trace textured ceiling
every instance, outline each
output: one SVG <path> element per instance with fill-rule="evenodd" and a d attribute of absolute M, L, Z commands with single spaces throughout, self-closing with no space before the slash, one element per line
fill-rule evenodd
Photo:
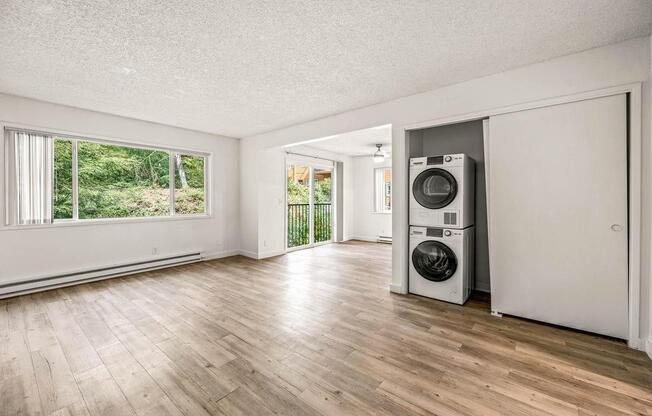
<path fill-rule="evenodd" d="M 323 138 L 308 142 L 303 143 L 303 147 L 319 150 L 324 150 L 342 155 L 355 156 L 370 156 L 377 151 L 376 144 L 383 144 L 382 150 L 387 154 L 391 153 L 391 146 L 392 128 L 390 124 L 376 127 L 354 131 L 338 135 Z"/>
<path fill-rule="evenodd" d="M 236 137 L 242 137 L 427 90 L 586 49 L 651 33 L 652 3 L 648 0 L 305 0 L 224 0 L 98 0 L 88 1 L 66 0 L 0 0 L 0 91 L 68 105 Z"/>

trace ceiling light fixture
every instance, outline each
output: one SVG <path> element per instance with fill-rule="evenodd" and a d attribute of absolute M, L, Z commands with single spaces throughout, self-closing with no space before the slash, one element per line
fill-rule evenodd
<path fill-rule="evenodd" d="M 383 151 L 381 150 L 382 144 L 376 144 L 377 150 L 374 154 L 373 157 L 373 161 L 376 163 L 380 163 L 384 161 L 385 157 L 385 155 Z"/>

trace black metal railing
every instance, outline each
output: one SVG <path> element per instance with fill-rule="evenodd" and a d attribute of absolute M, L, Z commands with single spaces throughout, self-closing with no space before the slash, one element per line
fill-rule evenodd
<path fill-rule="evenodd" d="M 310 243 L 310 204 L 288 204 L 288 248 L 303 246 Z M 314 239 L 316 243 L 331 240 L 332 236 L 332 220 L 331 203 L 316 203 L 314 206 Z"/>
<path fill-rule="evenodd" d="M 306 245 L 309 243 L 309 216 L 310 204 L 288 204 L 288 248 L 296 247 Z"/>
<path fill-rule="evenodd" d="M 316 203 L 314 206 L 314 227 L 315 241 L 316 243 L 331 240 L 332 226 L 331 203 Z"/>

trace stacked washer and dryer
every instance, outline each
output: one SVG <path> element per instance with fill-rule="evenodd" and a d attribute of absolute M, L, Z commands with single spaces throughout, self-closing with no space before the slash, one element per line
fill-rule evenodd
<path fill-rule="evenodd" d="M 474 276 L 474 205 L 475 161 L 463 153 L 446 155 L 414 158 L 410 159 L 409 244 L 410 259 L 409 272 L 409 292 L 415 294 L 462 305 L 467 300 L 473 288 Z"/>

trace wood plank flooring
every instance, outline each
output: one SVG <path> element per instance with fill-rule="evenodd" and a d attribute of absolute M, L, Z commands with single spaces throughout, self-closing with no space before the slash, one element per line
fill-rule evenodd
<path fill-rule="evenodd" d="M 413 296 L 390 295 L 391 246 L 352 242 L 318 247 L 263 261 L 234 257 L 67 288 L 0 301 L 0 415 L 423 415 L 652 415 L 652 362 L 642 353 L 630 350 L 622 342 L 512 318 L 492 318 L 485 299 L 473 299 L 462 307 Z"/>

